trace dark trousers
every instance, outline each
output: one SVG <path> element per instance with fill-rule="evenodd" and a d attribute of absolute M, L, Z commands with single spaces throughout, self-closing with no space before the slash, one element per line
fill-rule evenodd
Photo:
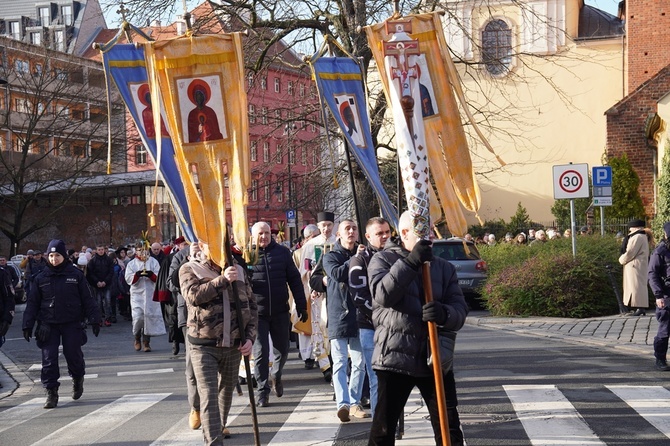
<path fill-rule="evenodd" d="M 368 442 L 368 446 L 389 445 L 395 445 L 395 431 L 399 419 L 402 415 L 408 398 L 414 387 L 418 387 L 429 412 L 430 418 L 434 433 L 436 445 L 442 445 L 442 440 L 439 415 L 433 376 L 425 377 L 420 377 L 377 370 L 378 388 L 378 398 Z M 455 382 L 452 369 L 444 377 L 444 384 L 448 411 L 455 415 L 454 426 L 450 426 L 450 437 L 454 438 L 456 428 L 460 431 L 460 426 L 457 426 L 457 402 Z"/>
<path fill-rule="evenodd" d="M 171 342 L 185 343 L 184 335 L 178 325 L 177 303 L 176 296 L 174 296 L 173 303 L 167 302 L 161 302 L 161 307 L 164 320 L 168 328 L 168 342 L 173 343 Z"/>
<path fill-rule="evenodd" d="M 59 381 L 60 376 L 58 358 L 58 347 L 62 342 L 63 348 L 63 354 L 67 362 L 68 368 L 68 374 L 73 378 L 82 378 L 85 374 L 85 364 L 83 354 L 81 347 L 85 334 L 80 322 L 72 322 L 64 324 L 52 324 L 49 339 L 44 342 L 37 342 L 37 346 L 42 349 L 42 361 L 41 380 L 44 388 L 50 389 L 59 387 Z"/>
<path fill-rule="evenodd" d="M 658 326 L 657 333 L 654 339 L 654 354 L 655 358 L 665 361 L 667 354 L 670 332 L 670 309 L 659 309 L 657 306 L 655 315 L 658 322 Z"/>
<path fill-rule="evenodd" d="M 259 316 L 258 323 L 257 337 L 253 347 L 253 351 L 255 362 L 255 374 L 258 385 L 258 392 L 268 395 L 271 387 L 268 379 L 269 373 L 269 357 L 274 353 L 270 351 L 268 335 L 272 337 L 273 347 L 278 350 L 281 356 L 280 363 L 274 379 L 281 379 L 282 370 L 288 356 L 290 323 L 289 312 L 269 316 Z"/>

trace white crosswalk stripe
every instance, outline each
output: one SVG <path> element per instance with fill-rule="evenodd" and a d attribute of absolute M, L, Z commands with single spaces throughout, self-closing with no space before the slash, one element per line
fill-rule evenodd
<path fill-rule="evenodd" d="M 61 428 L 37 442 L 33 446 L 45 445 L 52 446 L 65 446 L 77 444 L 93 444 L 98 440 L 120 426 L 128 420 L 169 396 L 170 393 L 126 395 Z"/>
<path fill-rule="evenodd" d="M 670 391 L 661 386 L 651 386 L 647 387 L 635 386 L 605 386 L 619 397 L 657 429 L 670 439 Z"/>
<path fill-rule="evenodd" d="M 570 401 L 556 385 L 504 385 L 503 389 L 524 431 L 518 438 L 526 438 L 534 446 L 585 445 L 606 445 L 575 407 L 580 407 L 577 401 Z M 50 445 L 99 444 L 108 440 L 115 430 L 122 429 L 124 424 L 133 419 L 141 419 L 152 406 L 171 403 L 168 399 L 173 393 L 127 394 L 77 419 L 64 421 L 60 428 L 41 438 L 32 439 L 34 445 Z M 312 390 L 307 393 L 286 417 L 282 425 L 269 442 L 268 446 L 331 446 L 337 441 L 343 426 L 337 418 L 331 391 Z M 605 387 L 636 412 L 640 423 L 648 423 L 666 437 L 670 439 L 670 391 L 662 386 L 638 386 L 610 385 Z M 419 391 L 414 389 L 405 407 L 403 444 L 418 446 L 434 445 L 434 437 L 426 406 L 422 403 Z M 42 415 L 52 416 L 65 406 L 72 407 L 73 399 L 66 397 L 60 399 L 58 409 L 51 411 L 42 410 L 44 398 L 32 398 L 19 405 L 0 412 L 0 439 L 11 430 L 27 429 Z M 167 430 L 160 430 L 151 446 L 185 446 L 203 444 L 202 429 L 193 430 L 188 427 L 188 412 L 181 415 L 171 409 L 174 420 Z M 248 397 L 235 395 L 228 420 L 228 425 L 234 437 L 243 436 L 252 441 L 248 417 Z M 245 417 L 239 431 L 235 427 L 235 420 L 246 411 Z M 467 439 L 469 425 L 464 428 Z"/>
<path fill-rule="evenodd" d="M 194 430 L 190 429 L 188 425 L 188 414 L 177 423 L 157 440 L 150 445 L 153 446 L 188 446 L 198 444 L 203 441 L 202 429 Z M 230 410 L 227 421 L 227 425 L 230 426 L 241 412 L 249 405 L 249 398 L 245 395 L 234 395 L 233 401 Z"/>
<path fill-rule="evenodd" d="M 535 446 L 573 445 L 577 446 L 596 445 L 605 445 L 590 428 L 575 408 L 555 385 L 505 385 L 503 387 L 509 399 L 531 442 Z"/>

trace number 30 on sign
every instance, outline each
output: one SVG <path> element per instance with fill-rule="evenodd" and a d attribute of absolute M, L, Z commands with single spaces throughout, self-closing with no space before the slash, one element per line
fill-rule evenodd
<path fill-rule="evenodd" d="M 589 198 L 588 164 L 570 164 L 564 165 L 553 166 L 554 198 L 557 199 Z"/>

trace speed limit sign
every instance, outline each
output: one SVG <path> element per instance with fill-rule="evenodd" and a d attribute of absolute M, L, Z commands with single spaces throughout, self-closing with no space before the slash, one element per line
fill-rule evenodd
<path fill-rule="evenodd" d="M 554 196 L 555 199 L 563 199 L 586 198 L 590 196 L 589 192 L 588 175 L 588 164 L 571 164 L 563 165 L 553 166 Z"/>

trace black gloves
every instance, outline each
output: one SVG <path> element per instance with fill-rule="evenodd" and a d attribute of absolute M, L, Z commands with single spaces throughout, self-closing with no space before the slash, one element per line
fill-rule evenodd
<path fill-rule="evenodd" d="M 95 337 L 99 337 L 98 336 L 100 332 L 100 324 L 95 323 L 93 324 L 92 325 L 92 331 Z"/>
<path fill-rule="evenodd" d="M 25 328 L 27 329 L 23 329 L 23 335 L 25 340 L 29 342 L 32 336 L 32 328 Z"/>
<path fill-rule="evenodd" d="M 300 322 L 306 322 L 309 316 L 307 310 L 305 309 L 297 309 L 297 311 Z"/>
<path fill-rule="evenodd" d="M 8 331 L 10 323 L 6 321 L 2 321 L 1 323 L 0 321 L 0 336 L 5 336 Z"/>
<path fill-rule="evenodd" d="M 439 302 L 431 301 L 422 306 L 422 319 L 425 323 L 430 321 L 434 322 L 438 325 L 444 325 L 448 319 L 449 313 L 447 309 Z"/>
<path fill-rule="evenodd" d="M 412 268 L 418 269 L 423 263 L 431 261 L 433 259 L 432 246 L 432 242 L 428 240 L 419 240 L 405 260 Z"/>

